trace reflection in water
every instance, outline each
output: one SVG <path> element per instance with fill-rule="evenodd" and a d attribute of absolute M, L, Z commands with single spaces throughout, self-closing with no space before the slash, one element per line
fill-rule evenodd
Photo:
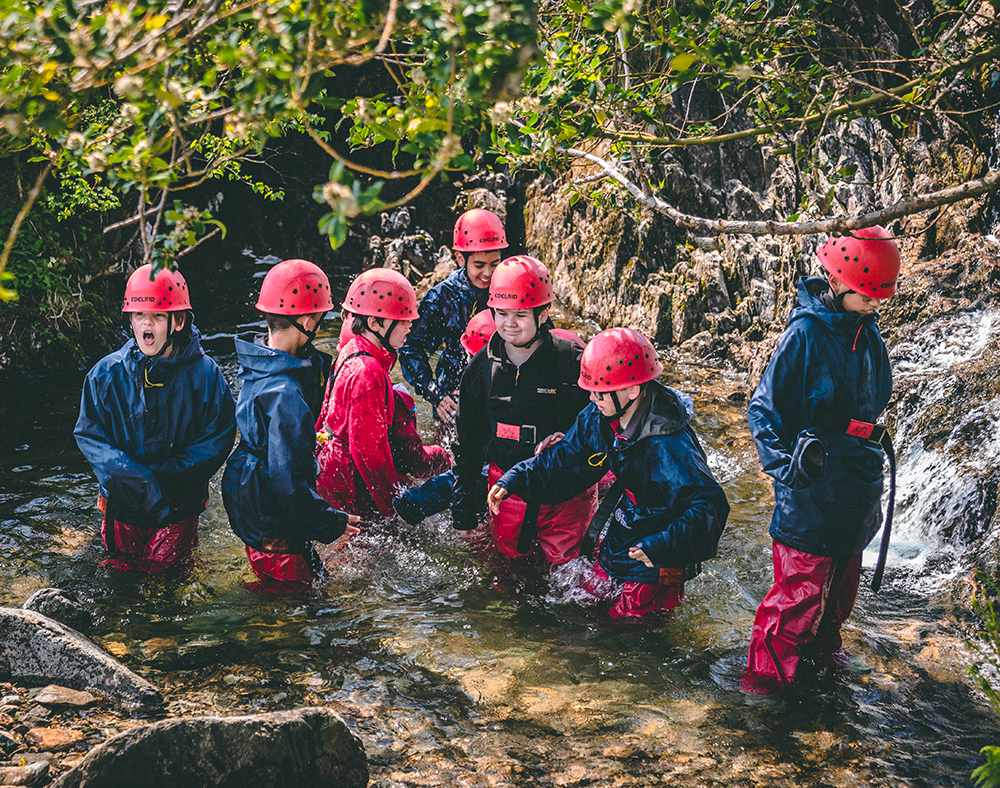
<path fill-rule="evenodd" d="M 5 428 L 0 435 L 0 603 L 17 606 L 37 587 L 69 588 L 95 608 L 97 641 L 165 690 L 170 714 L 276 709 L 324 703 L 340 711 L 365 742 L 375 785 L 707 785 L 966 785 L 983 745 L 1000 743 L 997 721 L 964 682 L 965 658 L 945 611 L 931 606 L 911 581 L 920 577 L 897 559 L 888 592 L 874 597 L 863 584 L 856 614 L 845 629 L 848 648 L 874 666 L 872 674 L 808 680 L 778 706 L 749 706 L 736 689 L 755 608 L 770 583 L 770 485 L 761 474 L 744 422 L 738 375 L 675 360 L 667 380 L 695 397 L 703 443 L 734 508 L 718 557 L 687 589 L 686 601 L 661 628 L 614 626 L 574 585 L 578 566 L 506 579 L 438 515 L 416 528 L 377 525 L 327 557 L 332 579 L 309 597 L 261 597 L 244 588 L 253 579 L 240 542 L 229 532 L 216 483 L 202 525 L 196 568 L 186 577 L 157 579 L 101 571 L 95 481 L 72 440 L 79 381 L 0 403 Z M 221 332 L 208 344 L 233 382 L 236 373 L 230 335 Z M 427 435 L 433 427 L 428 407 L 421 403 L 420 418 Z M 319 344 L 332 350 L 337 326 L 331 325 Z"/>

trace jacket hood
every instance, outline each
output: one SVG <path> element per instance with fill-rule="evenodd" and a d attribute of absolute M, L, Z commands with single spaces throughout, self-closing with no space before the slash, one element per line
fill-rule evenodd
<path fill-rule="evenodd" d="M 690 424 L 694 417 L 693 398 L 677 390 L 652 380 L 647 387 L 648 404 L 643 406 L 644 420 L 638 433 L 632 438 L 633 443 L 648 437 L 669 435 L 682 431 Z"/>
<path fill-rule="evenodd" d="M 867 328 L 874 324 L 877 314 L 867 315 L 851 312 L 834 312 L 821 301 L 821 295 L 829 289 L 829 282 L 824 277 L 805 277 L 798 281 L 798 304 L 789 315 L 788 324 L 801 319 L 812 319 L 826 324 L 832 331 L 853 337 L 863 328 Z"/>
<path fill-rule="evenodd" d="M 266 335 L 249 333 L 234 338 L 240 366 L 240 377 L 245 382 L 253 382 L 277 375 L 285 374 L 294 375 L 312 375 L 312 356 L 302 359 L 279 350 L 266 346 Z"/>

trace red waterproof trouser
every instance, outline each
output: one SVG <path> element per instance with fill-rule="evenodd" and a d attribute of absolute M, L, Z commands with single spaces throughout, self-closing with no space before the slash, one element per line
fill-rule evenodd
<path fill-rule="evenodd" d="M 279 584 L 286 584 L 291 588 L 310 587 L 315 580 L 315 576 L 311 569 L 307 560 L 303 555 L 296 553 L 282 553 L 264 552 L 246 545 L 246 553 L 255 574 L 270 587 L 275 587 Z"/>
<path fill-rule="evenodd" d="M 611 618 L 639 617 L 670 610 L 680 605 L 684 598 L 684 582 L 664 585 L 624 582 L 620 595 L 609 611 Z M 599 595 L 598 588 L 607 587 L 611 579 L 599 562 L 595 562 L 591 570 L 593 576 L 598 581 L 594 583 L 590 577 L 585 577 L 583 581 L 584 588 L 592 593 Z"/>
<path fill-rule="evenodd" d="M 842 644 L 840 628 L 853 609 L 860 581 L 861 555 L 835 558 L 812 555 L 773 541 L 774 584 L 763 600 L 756 614 L 751 637 L 747 667 L 741 682 L 743 690 L 761 692 L 780 689 L 793 681 L 800 659 L 810 658 L 820 665 L 828 664 Z"/>
<path fill-rule="evenodd" d="M 595 485 L 576 497 L 559 504 L 541 506 L 537 519 L 537 541 L 548 563 L 555 565 L 562 564 L 578 556 L 581 540 L 597 509 L 597 489 Z M 518 496 L 510 495 L 500 503 L 498 515 L 490 512 L 489 519 L 493 544 L 500 553 L 508 557 L 523 555 L 517 551 L 518 539 L 527 504 Z M 488 480 L 489 488 L 504 474 L 494 463 L 489 466 Z"/>
<path fill-rule="evenodd" d="M 116 559 L 106 565 L 122 570 L 139 569 L 146 571 L 155 571 L 191 563 L 198 540 L 198 516 L 167 525 L 159 528 L 136 526 L 116 520 L 112 529 L 108 528 L 107 516 L 102 521 L 101 535 L 103 544 L 108 551 L 116 554 Z M 99 500 L 99 508 L 104 509 L 103 500 Z"/>

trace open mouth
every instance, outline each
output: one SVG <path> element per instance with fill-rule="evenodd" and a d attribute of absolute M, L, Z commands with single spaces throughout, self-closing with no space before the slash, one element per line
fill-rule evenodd
<path fill-rule="evenodd" d="M 142 334 L 142 341 L 144 345 L 148 347 L 152 347 L 155 342 L 155 334 L 151 331 L 144 331 Z"/>

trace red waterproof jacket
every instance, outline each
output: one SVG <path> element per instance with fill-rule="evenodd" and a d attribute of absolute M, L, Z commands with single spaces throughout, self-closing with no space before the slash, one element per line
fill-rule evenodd
<path fill-rule="evenodd" d="M 317 447 L 318 472 L 317 490 L 332 506 L 363 517 L 394 515 L 392 500 L 400 484 L 409 482 L 401 473 L 430 474 L 445 469 L 450 461 L 442 447 L 423 447 L 416 430 L 415 418 L 400 394 L 393 389 L 388 373 L 395 359 L 394 355 L 362 336 L 354 336 L 340 349 L 316 428 L 329 437 Z"/>

